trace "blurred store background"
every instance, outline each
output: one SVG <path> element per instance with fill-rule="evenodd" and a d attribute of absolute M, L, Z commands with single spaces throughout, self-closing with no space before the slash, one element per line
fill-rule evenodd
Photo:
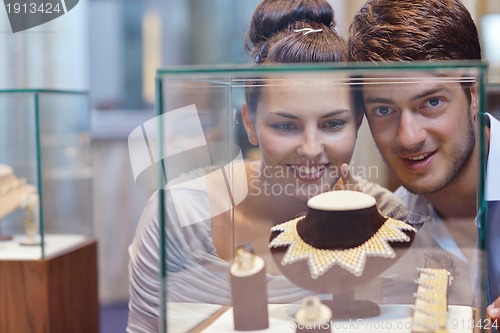
<path fill-rule="evenodd" d="M 249 61 L 244 52 L 244 36 L 252 13 L 259 0 L 81 0 L 75 8 L 60 18 L 32 29 L 12 34 L 5 11 L 0 11 L 0 89 L 27 88 L 44 88 L 86 90 L 90 91 L 92 107 L 92 134 L 94 185 L 94 231 L 99 243 L 99 289 L 102 308 L 102 333 L 123 332 L 126 323 L 128 292 L 128 257 L 127 248 L 131 241 L 142 209 L 151 193 L 135 185 L 130 166 L 127 144 L 127 137 L 133 129 L 154 116 L 154 78 L 156 68 L 163 66 L 198 64 L 245 63 Z M 463 0 L 476 20 L 482 37 L 484 56 L 492 65 L 491 82 L 500 82 L 500 40 L 497 35 L 500 30 L 500 0 Z M 347 37 L 349 22 L 365 0 L 330 0 L 336 12 L 337 29 Z M 499 109 L 500 86 L 492 84 L 491 107 Z M 376 149 L 367 148 L 368 154 L 375 154 Z"/>

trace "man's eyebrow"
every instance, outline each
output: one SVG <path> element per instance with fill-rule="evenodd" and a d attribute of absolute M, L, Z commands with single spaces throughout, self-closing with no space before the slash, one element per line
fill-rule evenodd
<path fill-rule="evenodd" d="M 444 90 L 448 90 L 448 88 L 444 87 L 435 87 L 437 88 L 430 89 L 419 94 L 411 98 L 411 101 L 415 101 L 422 98 L 435 94 Z"/>
<path fill-rule="evenodd" d="M 392 104 L 393 102 L 393 100 L 388 98 L 376 97 L 368 97 L 364 99 L 365 104 L 366 103 L 375 103 L 388 104 Z"/>
<path fill-rule="evenodd" d="M 414 101 L 415 101 L 437 93 L 449 89 L 445 87 L 437 87 L 425 91 L 414 96 L 409 100 Z M 368 97 L 364 99 L 365 104 L 366 103 L 374 103 L 389 104 L 393 103 L 393 100 L 389 98 L 379 97 Z"/>

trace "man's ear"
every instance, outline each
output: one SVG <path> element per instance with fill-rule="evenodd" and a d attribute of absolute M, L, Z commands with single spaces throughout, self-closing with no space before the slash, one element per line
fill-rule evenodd
<path fill-rule="evenodd" d="M 246 103 L 245 102 L 242 106 L 242 118 L 245 129 L 247 133 L 249 142 L 254 145 L 258 145 L 258 138 L 255 131 L 254 115 L 252 115 L 250 111 L 249 111 Z"/>

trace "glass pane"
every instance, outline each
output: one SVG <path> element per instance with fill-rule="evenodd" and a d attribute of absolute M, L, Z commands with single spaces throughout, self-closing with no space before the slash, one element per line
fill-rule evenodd
<path fill-rule="evenodd" d="M 38 259 L 53 255 L 85 241 L 92 235 L 91 178 L 89 97 L 86 93 L 69 91 L 41 90 L 9 90 L 0 92 L 0 184 L 2 191 L 0 198 L 0 212 L 1 230 L 4 240 L 0 245 L 0 258 L 8 260 L 23 260 Z"/>
<path fill-rule="evenodd" d="M 452 332 L 473 332 L 468 325 L 484 314 L 486 283 L 483 273 L 485 241 L 484 213 L 484 189 L 482 185 L 466 193 L 448 192 L 449 200 L 464 200 L 462 211 L 445 212 L 447 205 L 435 201 L 435 210 L 425 200 L 399 188 L 399 184 L 432 200 L 432 193 L 441 191 L 442 183 L 453 183 L 453 178 L 466 172 L 471 182 L 484 180 L 484 131 L 476 131 L 485 111 L 484 63 L 447 63 L 315 65 L 210 68 L 190 67 L 158 70 L 158 118 L 144 125 L 140 135 L 145 152 L 138 169 L 153 176 L 144 180 L 160 189 L 149 204 L 139 226 L 145 236 L 133 251 L 132 278 L 143 290 L 131 300 L 140 300 L 145 289 L 151 297 L 142 311 L 150 314 L 147 322 L 163 331 L 179 332 L 202 328 L 209 332 L 270 328 L 279 332 L 291 331 L 303 314 L 316 304 L 315 295 L 332 314 L 331 328 L 339 333 L 345 324 L 355 322 L 359 330 L 408 332 L 445 326 Z M 251 312 L 256 320 L 247 323 L 245 313 Z M 453 146 L 443 136 L 453 137 Z"/>

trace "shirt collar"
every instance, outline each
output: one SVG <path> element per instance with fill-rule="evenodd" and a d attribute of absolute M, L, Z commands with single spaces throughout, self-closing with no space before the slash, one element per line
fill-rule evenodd
<path fill-rule="evenodd" d="M 485 193 L 485 197 L 487 201 L 500 201 L 500 171 L 498 166 L 500 166 L 500 121 L 495 118 L 491 115 L 487 114 L 490 120 L 490 128 L 489 151 L 488 155 L 486 176 Z"/>

